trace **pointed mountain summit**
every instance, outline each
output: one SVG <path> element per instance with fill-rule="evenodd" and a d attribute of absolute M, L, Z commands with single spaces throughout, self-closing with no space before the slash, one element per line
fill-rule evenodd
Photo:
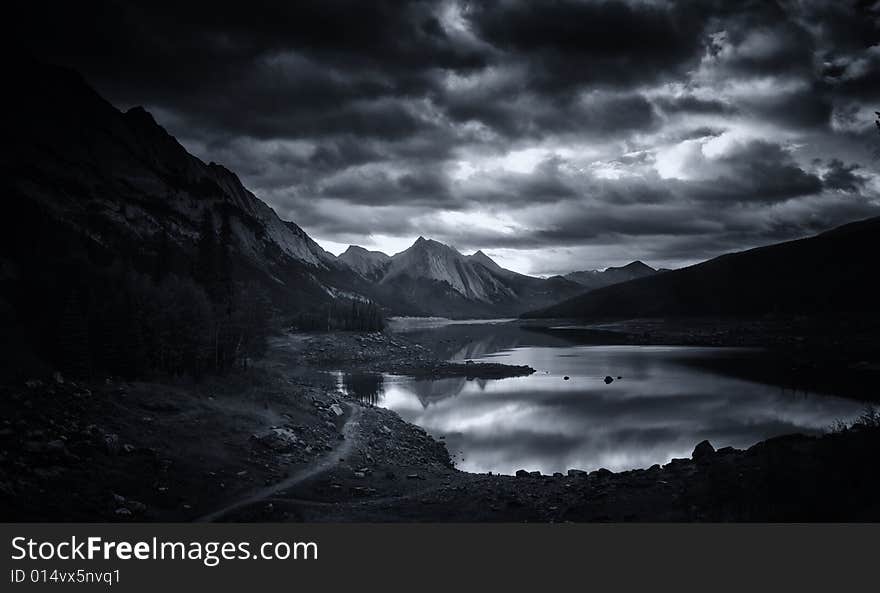
<path fill-rule="evenodd" d="M 377 280 L 383 275 L 389 264 L 391 257 L 380 251 L 371 251 L 359 246 L 351 245 L 343 253 L 339 255 L 338 260 L 342 262 L 348 266 L 362 277 L 369 280 Z"/>
<path fill-rule="evenodd" d="M 624 270 L 630 273 L 648 275 L 656 272 L 657 270 L 639 260 L 637 260 L 618 268 L 611 267 L 606 269 L 606 272 L 610 270 Z"/>
<path fill-rule="evenodd" d="M 516 273 L 509 270 L 504 269 L 481 250 L 479 250 L 473 254 L 466 256 L 469 261 L 480 264 L 491 270 L 509 273 Z"/>
<path fill-rule="evenodd" d="M 476 265 L 458 251 L 442 243 L 419 236 L 411 247 L 393 256 L 387 271 L 382 279 L 382 283 L 388 283 L 399 277 L 407 277 L 413 279 L 424 279 L 446 283 L 455 291 L 467 299 L 490 303 L 509 298 L 516 299 L 516 293 L 501 282 L 482 265 Z"/>

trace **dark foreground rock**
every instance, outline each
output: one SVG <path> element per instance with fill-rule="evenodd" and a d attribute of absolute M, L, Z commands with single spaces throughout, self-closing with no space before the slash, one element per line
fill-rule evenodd
<path fill-rule="evenodd" d="M 692 459 L 697 463 L 710 461 L 713 457 L 715 453 L 715 449 L 707 439 L 697 444 L 692 454 Z"/>
<path fill-rule="evenodd" d="M 327 479 L 317 479 L 275 501 L 276 509 L 300 521 L 526 521 L 530 522 L 585 521 L 877 521 L 880 517 L 880 473 L 872 458 L 880 448 L 880 429 L 859 428 L 818 437 L 792 435 L 769 440 L 743 451 L 722 447 L 709 458 L 675 460 L 665 465 L 623 472 L 595 471 L 589 474 L 576 470 L 565 476 L 542 476 L 524 469 L 516 472 L 516 477 L 469 473 L 437 467 L 417 483 L 375 471 L 367 478 L 368 490 L 353 504 L 346 503 L 343 495 L 332 507 L 322 503 L 331 487 Z M 241 512 L 235 520 L 257 519 L 256 515 Z M 374 461 L 379 467 L 385 462 L 378 456 Z"/>

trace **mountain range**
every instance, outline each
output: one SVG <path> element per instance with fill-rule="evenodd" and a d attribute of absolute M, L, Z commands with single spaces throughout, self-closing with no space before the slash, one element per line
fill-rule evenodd
<path fill-rule="evenodd" d="M 579 294 L 585 290 L 582 285 L 558 276 L 545 279 L 524 275 L 503 268 L 481 251 L 466 256 L 452 247 L 420 236 L 409 248 L 392 256 L 352 245 L 337 258 L 365 280 L 373 283 L 372 295 L 384 302 L 395 302 L 400 310 L 415 311 L 415 314 L 453 317 L 496 316 L 516 315 L 528 309 L 530 304 L 539 303 L 551 304 L 565 297 Z"/>
<path fill-rule="evenodd" d="M 610 318 L 680 315 L 748 315 L 772 312 L 799 313 L 877 310 L 876 265 L 880 218 L 855 223 L 806 239 L 727 255 L 679 270 L 656 270 L 637 260 L 625 266 L 540 278 L 506 270 L 481 251 L 466 256 L 450 246 L 420 236 L 407 250 L 390 255 L 353 246 L 337 257 L 325 250 L 294 222 L 282 220 L 271 207 L 247 190 L 233 171 L 193 156 L 142 107 L 120 111 L 94 91 L 76 72 L 62 68 L 25 60 L 5 68 L 8 88 L 0 114 L 8 148 L 0 158 L 0 175 L 5 209 L 0 226 L 0 318 L 15 320 L 22 305 L 36 312 L 58 307 L 70 285 L 85 282 L 80 262 L 87 259 L 93 267 L 117 265 L 156 275 L 159 269 L 191 277 L 197 264 L 199 239 L 207 225 L 225 241 L 234 280 L 258 286 L 281 313 L 325 310 L 331 303 L 373 302 L 387 314 L 443 316 L 456 318 L 504 316 Z"/>
<path fill-rule="evenodd" d="M 605 270 L 592 270 L 545 278 L 532 277 L 503 268 L 481 250 L 466 256 L 455 249 L 436 241 L 419 237 L 412 246 L 392 256 L 352 245 L 337 258 L 366 280 L 374 283 L 380 293 L 393 294 L 412 308 L 422 307 L 427 314 L 457 317 L 464 313 L 471 315 L 511 315 L 533 303 L 555 303 L 566 295 L 575 295 L 619 282 L 654 274 L 656 270 L 639 261 L 620 267 L 610 267 Z"/>

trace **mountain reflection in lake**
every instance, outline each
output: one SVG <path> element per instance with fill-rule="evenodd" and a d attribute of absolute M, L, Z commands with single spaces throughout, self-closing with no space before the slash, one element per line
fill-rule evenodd
<path fill-rule="evenodd" d="M 689 456 L 696 442 L 708 438 L 716 447 L 731 446 L 745 448 L 768 437 L 795 432 L 815 433 L 826 429 L 836 420 L 852 420 L 865 408 L 860 402 L 824 395 L 812 394 L 739 378 L 730 372 L 730 361 L 755 359 L 755 351 L 721 348 L 555 344 L 527 345 L 533 338 L 518 336 L 516 346 L 473 358 L 511 364 L 527 364 L 538 370 L 533 376 L 483 381 L 454 378 L 419 380 L 393 376 L 340 376 L 340 389 L 380 406 L 389 408 L 438 437 L 443 435 L 459 469 L 510 474 L 521 468 L 549 473 L 574 468 L 590 470 L 602 467 L 617 471 L 665 463 L 672 458 Z M 724 374 L 713 369 L 712 358 L 725 359 Z M 485 344 L 493 330 L 485 325 L 477 342 Z M 608 385 L 603 381 L 606 374 L 616 379 Z"/>
<path fill-rule="evenodd" d="M 371 373 L 340 373 L 339 377 L 341 381 L 341 389 L 346 393 L 355 397 L 365 403 L 372 405 L 378 405 L 380 395 L 382 391 L 383 379 L 382 375 Z"/>

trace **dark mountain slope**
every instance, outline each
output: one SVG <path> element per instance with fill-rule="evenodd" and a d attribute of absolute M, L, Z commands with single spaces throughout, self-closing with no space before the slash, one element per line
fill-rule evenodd
<path fill-rule="evenodd" d="M 0 157 L 0 189 L 4 215 L 0 219 L 0 325 L 6 338 L 3 355 L 12 368 L 47 363 L 73 375 L 115 374 L 138 376 L 149 370 L 194 374 L 246 363 L 250 356 L 258 355 L 269 316 L 279 314 L 288 319 L 321 318 L 326 328 L 330 310 L 376 320 L 378 316 L 365 301 L 371 286 L 325 251 L 294 223 L 281 220 L 269 206 L 245 189 L 236 175 L 222 166 L 193 157 L 141 107 L 122 112 L 103 99 L 74 71 L 26 60 L 3 64 L 7 87 L 0 116 L 6 146 Z"/>
<path fill-rule="evenodd" d="M 216 163 L 205 163 L 190 154 L 139 106 L 122 113 L 97 94 L 77 74 L 66 69 L 24 60 L 7 68 L 8 81 L 15 92 L 5 97 L 2 118 L 7 144 L 15 149 L 5 152 L 0 164 L 7 211 L 15 212 L 13 201 L 31 202 L 21 210 L 50 219 L 107 251 L 150 267 L 161 250 L 177 252 L 176 264 L 193 257 L 201 222 L 208 212 L 218 234 L 225 218 L 229 222 L 231 255 L 237 278 L 257 282 L 269 292 L 278 308 L 295 309 L 327 301 L 336 292 L 357 292 L 361 285 L 325 251 L 294 223 L 282 221 L 271 208 L 246 189 L 235 174 Z M 329 277 L 342 287 L 328 284 Z"/>
<path fill-rule="evenodd" d="M 599 289 L 548 308 L 527 313 L 525 317 L 559 317 L 593 319 L 618 319 L 661 316 L 715 316 L 782 314 L 818 314 L 864 312 L 880 313 L 877 255 L 880 251 L 880 218 L 873 218 L 840 227 L 813 237 L 726 255 L 692 266 Z"/>
<path fill-rule="evenodd" d="M 658 271 L 640 261 L 635 261 L 624 266 L 618 267 L 610 267 L 603 270 L 593 270 L 573 272 L 565 275 L 564 278 L 578 283 L 584 286 L 586 290 L 593 290 L 614 284 L 631 280 L 638 278 L 655 274 Z"/>

